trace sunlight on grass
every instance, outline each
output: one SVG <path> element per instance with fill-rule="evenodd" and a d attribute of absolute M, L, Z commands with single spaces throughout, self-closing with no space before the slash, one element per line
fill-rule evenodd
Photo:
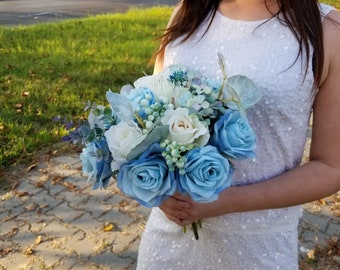
<path fill-rule="evenodd" d="M 83 117 L 83 103 L 89 100 L 99 103 L 105 102 L 105 93 L 109 88 L 117 92 L 125 84 L 131 83 L 145 72 L 151 74 L 153 69 L 148 63 L 157 45 L 155 38 L 161 34 L 171 13 L 171 7 L 157 7 L 149 9 L 134 9 L 124 14 L 100 15 L 82 19 L 73 19 L 56 23 L 51 23 L 14 27 L 0 27 L 0 56 L 1 60 L 0 73 L 0 102 L 2 106 L 0 114 L 0 170 L 19 160 L 28 160 L 34 156 L 36 151 L 61 140 L 60 127 L 51 120 L 54 116 L 61 115 L 76 118 Z"/>

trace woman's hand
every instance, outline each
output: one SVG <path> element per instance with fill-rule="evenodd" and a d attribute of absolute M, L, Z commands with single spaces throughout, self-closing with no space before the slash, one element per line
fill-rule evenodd
<path fill-rule="evenodd" d="M 219 205 L 218 200 L 210 203 L 199 203 L 195 202 L 187 195 L 183 195 L 177 192 L 166 200 L 163 203 L 159 208 L 164 212 L 168 219 L 172 221 L 181 226 L 189 225 L 194 222 L 198 220 L 211 217 L 220 215 L 221 213 L 215 212 L 219 210 L 218 209 L 217 205 Z M 224 215 L 227 212 L 223 212 Z M 221 193 L 225 193 L 225 191 Z"/>
<path fill-rule="evenodd" d="M 190 197 L 185 195 L 181 195 L 180 193 L 176 193 L 173 195 L 165 200 L 159 208 L 162 210 L 169 220 L 170 220 L 181 226 L 185 226 L 188 225 L 197 220 L 192 214 L 190 210 L 193 208 L 196 203 L 193 202 Z"/>

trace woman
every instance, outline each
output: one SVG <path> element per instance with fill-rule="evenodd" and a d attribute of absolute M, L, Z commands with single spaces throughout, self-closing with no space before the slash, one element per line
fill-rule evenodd
<path fill-rule="evenodd" d="M 232 186 L 221 193 L 218 200 L 210 203 L 195 203 L 189 197 L 177 194 L 169 198 L 158 208 L 153 209 L 141 241 L 137 269 L 238 269 L 298 269 L 298 242 L 297 227 L 301 212 L 299 205 L 333 194 L 340 189 L 340 28 L 340 14 L 331 7 L 321 4 L 314 0 L 222 0 L 183 0 L 176 8 L 162 40 L 155 67 L 155 73 L 170 64 L 183 64 L 199 71 L 208 78 L 222 81 L 221 72 L 218 63 L 218 53 L 224 55 L 228 76 L 239 74 L 249 77 L 260 87 L 262 98 L 255 106 L 247 111 L 248 119 L 257 136 L 256 158 L 236 162 Z M 313 109 L 313 128 L 310 161 L 300 167 L 307 132 L 310 114 Z M 203 219 L 203 227 L 199 229 L 200 240 L 195 241 L 191 232 L 184 234 L 181 227 Z"/>

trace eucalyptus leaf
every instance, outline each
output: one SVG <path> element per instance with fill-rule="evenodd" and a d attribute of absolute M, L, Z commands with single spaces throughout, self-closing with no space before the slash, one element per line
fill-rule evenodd
<path fill-rule="evenodd" d="M 111 116 L 112 114 L 112 109 L 108 107 L 105 107 L 103 111 L 103 114 L 106 116 Z"/>
<path fill-rule="evenodd" d="M 115 93 L 110 90 L 106 92 L 106 97 L 110 104 L 113 110 L 120 120 L 121 119 L 122 121 L 129 122 L 132 118 L 133 120 L 133 108 L 129 99 L 119 94 Z"/>
<path fill-rule="evenodd" d="M 144 140 L 134 147 L 127 156 L 127 160 L 130 160 L 135 159 L 147 149 L 151 144 L 162 141 L 164 139 L 168 136 L 169 131 L 169 127 L 170 126 L 167 125 L 163 126 L 157 126 L 146 136 Z"/>
<path fill-rule="evenodd" d="M 261 99 L 261 94 L 258 88 L 252 80 L 245 76 L 240 75 L 236 75 L 227 79 L 227 82 L 223 90 L 223 99 L 228 101 L 226 103 L 228 107 L 234 110 L 240 109 L 240 106 L 245 110 L 257 103 Z"/>

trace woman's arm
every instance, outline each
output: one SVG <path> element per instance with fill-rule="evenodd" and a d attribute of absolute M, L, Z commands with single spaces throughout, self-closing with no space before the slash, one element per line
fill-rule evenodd
<path fill-rule="evenodd" d="M 340 25 L 325 19 L 324 27 L 325 62 L 320 89 L 316 97 L 313 109 L 313 131 L 310 158 L 309 162 L 290 171 L 266 181 L 246 186 L 228 188 L 221 193 L 218 200 L 211 203 L 200 204 L 192 202 L 188 197 L 177 194 L 164 202 L 160 207 L 169 219 L 180 225 L 190 225 L 194 220 L 222 215 L 229 213 L 287 207 L 305 203 L 328 196 L 340 190 L 340 52 Z M 340 13 L 333 11 L 329 16 L 340 24 Z"/>

